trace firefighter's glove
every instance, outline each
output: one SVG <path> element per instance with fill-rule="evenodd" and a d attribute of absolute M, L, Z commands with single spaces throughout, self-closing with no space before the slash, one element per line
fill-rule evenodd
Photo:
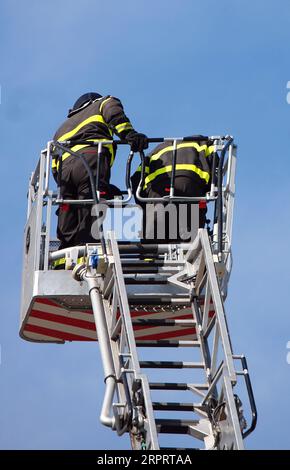
<path fill-rule="evenodd" d="M 141 133 L 139 133 L 135 131 L 131 131 L 127 134 L 126 138 L 127 142 L 131 145 L 131 150 L 134 152 L 140 152 L 143 150 L 148 148 L 148 140 L 147 136 Z"/>

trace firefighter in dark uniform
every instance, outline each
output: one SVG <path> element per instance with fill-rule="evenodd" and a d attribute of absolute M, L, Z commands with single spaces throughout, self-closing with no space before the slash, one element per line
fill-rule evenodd
<path fill-rule="evenodd" d="M 110 96 L 102 96 L 97 93 L 86 93 L 80 97 L 69 111 L 68 118 L 59 128 L 54 137 L 54 141 L 63 142 L 67 140 L 71 141 L 70 148 L 75 152 L 80 153 L 89 165 L 94 175 L 96 175 L 97 161 L 97 147 L 90 146 L 90 142 L 96 142 L 112 139 L 115 133 L 120 139 L 125 139 L 130 144 L 133 151 L 140 151 L 148 147 L 147 136 L 135 131 L 129 119 L 125 114 L 121 101 L 117 98 Z M 91 214 L 92 205 L 76 205 L 62 204 L 58 210 L 58 218 L 57 235 L 61 243 L 59 249 L 96 241 L 91 234 L 92 219 Z M 52 162 L 52 171 L 55 179 L 60 187 L 62 199 L 92 199 L 92 194 L 89 176 L 80 158 L 65 152 L 61 158 L 61 162 L 56 157 Z M 114 161 L 116 149 L 113 145 L 104 144 L 101 157 L 99 185 L 100 194 L 110 199 L 113 195 L 109 183 L 111 167 Z M 88 142 L 86 144 L 79 144 L 73 145 L 74 141 Z"/>
<path fill-rule="evenodd" d="M 175 170 L 174 191 L 174 196 L 197 197 L 205 196 L 210 189 L 213 151 L 214 149 L 212 143 L 205 138 L 201 138 L 197 141 L 189 141 L 177 143 L 177 153 Z M 165 142 L 157 146 L 149 155 L 145 157 L 145 179 L 141 193 L 141 197 L 158 198 L 169 195 L 172 171 L 173 151 L 173 144 Z M 176 233 L 180 234 L 182 231 L 179 225 L 179 204 L 186 204 L 187 221 L 183 231 L 191 232 L 191 203 L 175 203 L 177 210 L 177 221 L 178 225 Z M 199 202 L 199 227 L 204 227 L 206 220 L 206 205 L 204 201 Z M 141 173 L 141 164 L 131 178 L 133 191 L 135 195 L 140 181 Z M 143 238 L 147 232 L 156 234 L 156 228 L 146 231 L 145 203 L 141 204 L 136 198 L 137 203 L 143 207 Z M 165 218 L 165 241 L 172 241 L 170 235 L 170 221 Z M 178 235 L 175 241 L 180 241 L 180 236 Z M 155 226 L 157 222 L 155 219 Z"/>

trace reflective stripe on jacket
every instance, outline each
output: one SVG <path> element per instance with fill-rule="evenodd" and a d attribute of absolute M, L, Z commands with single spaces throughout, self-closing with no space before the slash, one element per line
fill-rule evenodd
<path fill-rule="evenodd" d="M 72 142 L 75 141 L 98 142 L 106 140 L 111 140 L 114 133 L 118 135 L 123 140 L 129 131 L 133 130 L 133 127 L 125 113 L 121 101 L 117 98 L 110 96 L 106 96 L 96 100 L 92 103 L 69 118 L 62 124 L 55 134 L 54 139 L 63 142 L 67 140 Z M 110 164 L 113 164 L 115 156 L 115 150 L 112 144 L 106 144 L 105 146 L 109 149 L 111 156 Z M 90 145 L 83 144 L 71 145 L 71 150 L 78 151 Z M 56 159 L 52 160 L 52 169 L 55 173 L 58 168 L 58 163 Z M 71 156 L 70 152 L 65 152 L 62 156 L 62 161 Z"/>
<path fill-rule="evenodd" d="M 183 176 L 194 177 L 198 176 L 200 183 L 207 190 L 211 177 L 211 168 L 212 162 L 213 146 L 206 143 L 188 142 L 181 142 L 177 144 L 176 171 L 176 176 Z M 161 178 L 170 180 L 172 172 L 173 152 L 173 145 L 166 142 L 159 145 L 146 157 L 145 164 L 145 183 L 142 189 L 146 191 L 155 180 Z M 138 186 L 141 175 L 141 164 L 132 177 L 132 182 L 134 189 Z"/>

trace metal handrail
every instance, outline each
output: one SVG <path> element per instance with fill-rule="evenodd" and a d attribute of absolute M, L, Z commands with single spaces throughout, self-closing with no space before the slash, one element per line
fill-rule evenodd
<path fill-rule="evenodd" d="M 228 136 L 225 144 L 221 152 L 218 168 L 218 197 L 217 201 L 218 209 L 217 217 L 218 221 L 218 255 L 220 259 L 222 254 L 223 248 L 222 244 L 223 232 L 223 189 L 222 185 L 223 175 L 223 166 L 224 160 L 226 153 L 230 146 L 233 141 L 233 137 Z"/>
<path fill-rule="evenodd" d="M 46 196 L 48 195 L 49 188 L 49 184 L 50 166 L 50 158 L 52 147 L 53 142 L 51 141 L 50 140 L 47 144 L 46 151 L 43 152 L 44 153 L 46 152 L 46 159 L 45 176 L 44 191 L 43 195 Z"/>
<path fill-rule="evenodd" d="M 256 405 L 253 391 L 250 377 L 249 375 L 247 361 L 245 356 L 243 355 L 234 355 L 233 358 L 236 359 L 240 360 L 242 365 L 243 371 L 242 375 L 244 376 L 247 391 L 249 399 L 252 417 L 251 424 L 242 434 L 243 438 L 245 438 L 251 434 L 255 429 L 257 424 L 257 409 Z"/>
<path fill-rule="evenodd" d="M 90 147 L 98 147 L 97 166 L 97 172 L 95 182 L 92 183 L 93 179 L 91 170 L 86 169 L 91 176 L 90 177 L 91 187 L 93 195 L 97 194 L 98 203 L 100 198 L 99 187 L 99 182 L 100 166 L 102 149 L 104 145 L 128 145 L 128 142 L 124 140 L 104 140 L 97 142 L 89 142 Z M 126 168 L 126 191 L 123 193 L 127 194 L 127 197 L 123 199 L 118 201 L 118 206 L 124 206 L 128 204 L 132 198 L 132 190 L 130 178 L 131 163 L 135 153 L 131 150 L 128 157 Z M 63 142 L 54 142 L 55 147 L 60 149 L 64 152 L 67 152 L 74 156 L 81 157 L 83 162 L 83 156 L 71 150 L 70 145 L 88 145 L 88 141 L 82 140 L 72 141 L 68 140 Z M 71 200 L 67 201 L 62 199 L 59 196 L 55 202 L 56 204 L 60 203 L 67 202 L 71 204 L 78 204 L 78 201 Z M 150 143 L 158 143 L 162 142 L 167 139 L 161 138 L 152 138 L 147 140 Z M 116 204 L 116 199 L 104 199 L 104 204 L 109 205 Z M 92 200 L 83 200 L 82 203 L 92 203 Z"/>
<path fill-rule="evenodd" d="M 77 153 L 71 150 L 70 146 L 78 144 L 84 144 L 88 145 L 88 141 L 75 141 L 70 140 L 63 142 L 57 142 L 49 141 L 46 148 L 41 153 L 41 162 L 39 161 L 30 181 L 30 189 L 28 195 L 28 211 L 31 211 L 31 206 L 41 186 L 42 188 L 42 197 L 51 199 L 51 205 L 58 205 L 63 203 L 67 203 L 72 205 L 95 204 L 102 203 L 110 207 L 122 207 L 128 205 L 132 197 L 131 174 L 131 167 L 133 159 L 137 152 L 130 151 L 126 165 L 126 177 L 125 175 L 126 191 L 121 192 L 126 195 L 123 200 L 118 197 L 109 200 L 100 198 L 100 193 L 98 190 L 98 177 L 95 179 L 91 169 L 81 153 Z M 229 192 L 228 184 L 224 187 L 222 186 L 224 173 L 227 161 L 224 163 L 226 152 L 232 146 L 233 138 L 229 136 L 190 136 L 186 137 L 181 137 L 149 138 L 147 142 L 151 143 L 172 142 L 177 148 L 177 142 L 195 141 L 197 142 L 207 140 L 215 145 L 214 155 L 212 169 L 212 182 L 210 190 L 206 195 L 199 197 L 190 197 L 174 196 L 173 186 L 174 173 L 171 179 L 170 194 L 161 198 L 145 198 L 140 195 L 141 190 L 145 177 L 145 156 L 144 152 L 140 152 L 141 164 L 141 179 L 137 191 L 136 200 L 145 203 L 152 202 L 150 203 L 188 202 L 193 203 L 215 201 L 216 210 L 215 223 L 217 223 L 217 252 L 221 255 L 223 251 L 223 199 L 224 193 Z M 67 152 L 76 157 L 80 158 L 89 176 L 92 193 L 92 199 L 79 200 L 77 199 L 63 199 L 60 194 L 60 176 L 58 183 L 58 191 L 57 195 L 49 189 L 50 165 L 52 156 L 60 153 Z M 97 148 L 99 165 L 103 146 L 106 145 L 128 145 L 128 142 L 120 140 L 108 140 L 99 142 L 90 142 L 89 145 Z M 104 239 L 103 227 L 100 227 L 101 238 L 104 251 L 106 247 Z M 43 167 L 44 178 L 42 184 L 40 184 L 40 166 Z M 59 175 L 61 172 L 61 163 L 62 159 L 60 157 L 59 168 Z M 217 150 L 221 150 L 221 154 L 218 161 Z M 215 180 L 217 171 L 217 182 Z M 48 201 L 43 201 L 44 205 Z"/>
<path fill-rule="evenodd" d="M 172 169 L 170 185 L 170 192 L 168 196 L 164 196 L 159 198 L 154 198 L 144 197 L 141 195 L 142 189 L 145 183 L 145 156 L 144 152 L 140 152 L 141 162 L 141 174 L 140 181 L 138 187 L 136 191 L 136 197 L 138 201 L 146 203 L 149 202 L 161 202 L 182 201 L 195 202 L 204 201 L 208 201 L 216 199 L 213 195 L 209 193 L 205 196 L 199 197 L 182 197 L 174 196 L 174 192 L 175 170 L 177 155 L 177 142 L 191 142 L 212 141 L 216 139 L 222 140 L 226 137 L 207 136 L 199 135 L 191 135 L 193 136 L 179 137 L 170 137 L 161 139 L 159 142 L 173 142 L 173 152 Z M 158 139 L 154 139 L 155 143 Z M 151 140 L 149 138 L 149 143 Z"/>

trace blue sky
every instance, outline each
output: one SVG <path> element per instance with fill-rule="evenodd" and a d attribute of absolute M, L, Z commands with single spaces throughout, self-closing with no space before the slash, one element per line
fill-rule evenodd
<path fill-rule="evenodd" d="M 233 247 L 234 266 L 226 308 L 235 352 L 247 354 L 259 413 L 258 429 L 246 442 L 247 448 L 290 448 L 288 399 L 290 383 L 290 367 L 286 360 L 286 343 L 290 341 L 289 282 L 289 174 L 289 133 L 290 107 L 286 98 L 289 79 L 290 5 L 287 0 L 176 0 L 70 1 L 2 0 L 0 5 L 1 101 L 0 109 L 1 141 L 1 244 L 2 248 L 1 295 L 0 440 L 0 447 L 4 449 L 128 448 L 127 438 L 120 439 L 98 422 L 103 386 L 103 375 L 97 346 L 93 344 L 41 345 L 25 343 L 18 336 L 18 327 L 23 228 L 25 223 L 27 180 L 36 163 L 39 153 L 64 118 L 67 110 L 80 94 L 90 90 L 118 96 L 136 128 L 152 136 L 231 133 L 235 136 L 239 149 Z M 116 162 L 115 174 L 121 169 Z"/>

